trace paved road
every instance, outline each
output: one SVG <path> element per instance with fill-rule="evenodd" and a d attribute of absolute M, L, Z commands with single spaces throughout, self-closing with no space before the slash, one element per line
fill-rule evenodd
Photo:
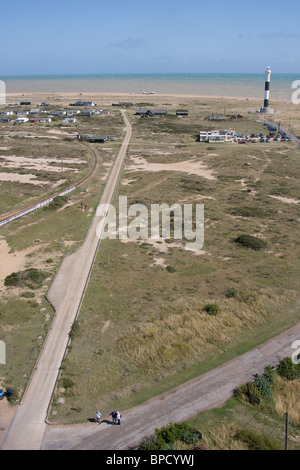
<path fill-rule="evenodd" d="M 99 245 L 99 239 L 96 233 L 96 228 L 101 220 L 103 225 L 105 218 L 100 216 L 96 213 L 93 219 L 83 244 L 77 252 L 66 257 L 60 267 L 52 285 L 47 294 L 48 299 L 55 308 L 55 316 L 36 368 L 22 403 L 18 408 L 3 441 L 2 449 L 13 450 L 35 450 L 40 449 L 46 426 L 45 421 L 48 407 L 51 401 L 53 391 L 55 387 L 61 363 L 68 345 L 69 333 L 79 311 L 89 277 L 91 268 Z M 127 148 L 131 135 L 131 126 L 125 112 L 121 111 L 126 125 L 126 133 L 123 142 L 108 179 L 99 204 L 109 204 L 112 200 L 126 153 Z"/>
<path fill-rule="evenodd" d="M 138 444 L 143 436 L 151 435 L 155 429 L 173 422 L 179 422 L 193 417 L 198 413 L 211 408 L 219 406 L 232 396 L 232 392 L 237 386 L 253 379 L 254 373 L 262 374 L 266 365 L 277 366 L 281 359 L 291 355 L 297 350 L 292 348 L 292 343 L 296 340 L 300 340 L 300 324 L 260 346 L 180 386 L 129 410 L 121 411 L 122 417 L 121 426 L 113 426 L 107 423 L 92 423 L 69 426 L 49 426 L 45 434 L 42 449 L 50 450 L 127 450 Z M 110 416 L 102 418 L 106 421 Z"/>

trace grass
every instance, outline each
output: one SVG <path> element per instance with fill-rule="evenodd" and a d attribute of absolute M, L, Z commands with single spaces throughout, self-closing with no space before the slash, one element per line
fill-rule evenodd
<path fill-rule="evenodd" d="M 167 117 L 141 119 L 134 116 L 135 109 L 127 110 L 133 126 L 127 161 L 139 155 L 151 163 L 183 162 L 192 158 L 202 162 L 216 173 L 216 180 L 208 180 L 196 175 L 174 172 L 131 171 L 129 165 L 124 168 L 120 186 L 115 196 L 115 204 L 119 195 L 127 195 L 129 204 L 140 202 L 149 208 L 152 203 L 188 203 L 205 202 L 205 240 L 202 254 L 185 251 L 185 239 L 177 243 L 155 242 L 148 240 L 126 243 L 115 240 L 103 241 L 94 266 L 88 288 L 76 326 L 72 331 L 71 347 L 62 365 L 61 378 L 54 401 L 55 422 L 68 423 L 84 421 L 101 402 L 103 413 L 117 406 L 123 410 L 188 380 L 259 344 L 297 322 L 299 317 L 297 308 L 299 285 L 298 275 L 297 207 L 269 197 L 278 193 L 298 199 L 297 175 L 299 171 L 299 151 L 289 144 L 209 145 L 194 142 L 198 130 L 214 125 L 203 121 L 203 117 L 213 111 L 216 102 L 208 100 L 206 105 L 187 99 L 184 107 L 189 109 L 189 116 L 183 120 L 171 115 L 178 109 L 178 103 L 169 104 Z M 60 243 L 74 240 L 73 250 L 82 240 L 90 221 L 89 214 L 80 212 L 80 200 L 88 200 L 88 207 L 94 210 L 99 197 L 99 172 L 90 183 L 72 193 L 71 200 L 75 203 L 61 211 L 33 214 L 3 230 L 12 249 L 17 250 L 31 245 L 36 238 L 48 245 L 50 259 L 62 256 L 70 249 Z M 262 250 L 251 250 L 231 242 L 243 233 L 265 241 L 268 246 Z M 239 132 L 260 133 L 262 124 L 247 116 L 244 122 L 230 124 Z M 121 134 L 119 117 L 114 116 L 112 121 L 104 120 L 103 133 Z M 100 146 L 104 161 L 111 161 L 119 143 Z M 220 308 L 217 316 L 209 315 L 203 310 L 207 304 L 215 304 Z M 235 102 L 233 115 L 239 111 L 243 114 L 248 103 Z M 56 405 L 59 396 L 65 397 L 65 405 Z M 122 184 L 122 178 L 132 180 L 129 185 Z M 155 264 L 156 260 L 165 261 L 165 267 Z M 81 409 L 74 414 L 71 408 Z M 228 296 L 229 291 L 236 294 Z"/>
<path fill-rule="evenodd" d="M 178 243 L 153 243 L 150 239 L 126 244 L 114 239 L 102 242 L 79 317 L 81 334 L 75 337 L 64 364 L 63 373 L 72 377 L 74 384 L 64 405 L 54 406 L 57 413 L 54 420 L 64 423 L 83 420 L 100 401 L 104 412 L 112 407 L 127 408 L 173 387 L 260 343 L 297 321 L 300 313 L 295 306 L 298 300 L 297 256 L 291 246 L 295 245 L 297 227 L 295 206 L 285 204 L 269 197 L 275 186 L 284 182 L 289 195 L 296 197 L 296 182 L 292 175 L 291 166 L 297 174 L 299 168 L 298 151 L 291 147 L 230 146 L 226 144 L 214 147 L 191 142 L 193 121 L 179 122 L 172 118 L 165 120 L 167 128 L 161 128 L 162 123 L 151 119 L 140 119 L 132 116 L 133 134 L 128 156 L 141 156 L 149 162 L 177 162 L 196 157 L 216 172 L 217 180 L 207 180 L 198 176 L 172 172 L 156 173 L 124 170 L 122 178 L 130 180 L 130 184 L 121 186 L 115 198 L 116 206 L 118 195 L 127 195 L 129 204 L 140 203 L 149 208 L 153 203 L 199 202 L 199 195 L 205 198 L 205 240 L 202 256 L 185 251 L 185 241 Z M 231 242 L 243 233 L 264 246 L 264 250 L 252 250 Z M 81 388 L 82 383 L 88 384 L 89 395 L 87 406 L 74 416 L 70 409 L 88 400 Z M 204 309 L 207 304 L 217 304 L 219 312 L 216 316 L 207 314 Z M 260 124 L 247 121 L 246 126 L 258 132 Z M 166 267 L 155 266 L 155 259 L 164 259 Z M 282 173 L 282 158 L 289 162 Z M 236 295 L 226 296 L 230 289 L 235 289 Z M 282 157 L 284 149 L 290 149 L 287 157 Z"/>

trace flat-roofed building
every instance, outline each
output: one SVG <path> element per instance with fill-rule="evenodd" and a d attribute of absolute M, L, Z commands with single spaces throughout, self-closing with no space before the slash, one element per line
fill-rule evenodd
<path fill-rule="evenodd" d="M 231 142 L 233 139 L 235 135 L 235 131 L 229 130 L 220 131 L 218 130 L 213 130 L 209 131 L 200 131 L 199 136 L 199 141 L 202 142 L 210 143 L 227 142 Z"/>
<path fill-rule="evenodd" d="M 97 142 L 102 143 L 106 142 L 108 140 L 108 136 L 106 135 L 88 135 L 86 138 L 87 141 L 93 143 Z"/>

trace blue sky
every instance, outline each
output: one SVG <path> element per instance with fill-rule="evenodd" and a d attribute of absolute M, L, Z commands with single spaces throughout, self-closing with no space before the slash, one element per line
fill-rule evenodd
<path fill-rule="evenodd" d="M 0 76 L 38 74 L 127 73 L 208 73 L 212 72 L 261 73 L 267 64 L 271 66 L 273 73 L 300 73 L 300 0 L 267 0 L 249 2 L 233 0 L 151 0 L 147 1 L 127 0 L 0 0 L 1 55 Z"/>

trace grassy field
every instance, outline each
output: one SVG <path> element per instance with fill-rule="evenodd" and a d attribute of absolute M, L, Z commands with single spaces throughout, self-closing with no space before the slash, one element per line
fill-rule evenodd
<path fill-rule="evenodd" d="M 125 243 L 120 240 L 102 241 L 78 320 L 74 327 L 68 355 L 62 365 L 62 372 L 50 416 L 55 422 L 68 423 L 85 421 L 99 405 L 103 413 L 110 412 L 111 407 L 125 409 L 204 372 L 262 342 L 299 321 L 299 245 L 297 238 L 299 224 L 298 201 L 299 150 L 292 143 L 248 144 L 204 144 L 195 141 L 201 129 L 231 128 L 242 133 L 264 133 L 263 124 L 247 111 L 259 108 L 259 104 L 240 100 L 217 100 L 209 98 L 169 97 L 151 96 L 153 107 L 168 110 L 165 117 L 141 118 L 135 115 L 135 105 L 127 110 L 133 128 L 133 132 L 120 184 L 114 201 L 117 208 L 119 196 L 127 196 L 128 204 L 141 203 L 148 208 L 155 203 L 203 203 L 205 212 L 204 245 L 200 253 L 185 250 L 186 240 L 141 240 Z M 33 214 L 2 229 L 2 233 L 12 250 L 18 251 L 31 246 L 36 238 L 46 245 L 47 256 L 54 259 L 49 279 L 53 276 L 63 255 L 82 241 L 100 196 L 103 164 L 92 180 L 70 196 L 71 205 L 60 211 Z M 100 132 L 116 136 L 118 140 L 100 146 L 103 162 L 112 162 L 122 135 L 122 123 L 117 109 L 106 118 Z M 225 106 L 227 114 L 244 114 L 244 120 L 212 123 L 203 119 L 212 112 L 223 112 Z M 265 249 L 255 250 L 239 245 L 234 241 L 243 233 L 266 242 Z M 15 359 L 3 375 L 22 389 L 27 378 L 20 379 L 19 369 L 26 375 Z M 11 327 L 6 313 L 4 324 L 5 339 L 10 345 L 8 330 L 14 337 L 18 328 L 18 316 Z M 209 179 L 188 169 L 191 162 L 200 163 L 214 178 Z M 278 104 L 282 110 L 282 124 L 287 123 L 294 108 Z M 218 305 L 218 315 L 210 315 L 204 308 L 209 304 Z M 175 117 L 176 109 L 188 109 L 190 116 L 182 118 Z M 87 201 L 91 212 L 80 213 L 80 200 Z M 4 309 L 15 298 L 13 288 L 3 302 Z M 38 332 L 32 335 L 32 340 L 39 334 L 45 318 L 38 319 Z M 168 165 L 183 164 L 181 171 L 172 171 Z M 292 115 L 295 129 L 298 125 L 298 111 Z M 103 98 L 102 107 L 110 105 L 108 98 Z M 59 397 L 66 399 L 63 405 L 56 404 Z M 28 320 L 28 331 L 33 320 L 33 314 Z M 31 342 L 27 338 L 24 348 Z M 79 127 L 83 133 L 87 127 Z M 139 170 L 140 160 L 144 166 Z"/>
<path fill-rule="evenodd" d="M 128 111 L 133 127 L 133 134 L 119 190 L 115 197 L 115 206 L 118 207 L 118 195 L 127 196 L 128 204 L 141 203 L 149 209 L 152 203 L 203 203 L 205 210 L 205 242 L 200 254 L 185 250 L 186 240 L 155 241 L 148 239 L 125 243 L 119 240 L 107 240 L 102 242 L 78 321 L 69 353 L 62 367 L 62 376 L 54 403 L 55 421 L 66 423 L 83 420 L 100 404 L 104 414 L 112 407 L 127 408 L 199 374 L 239 353 L 243 352 L 297 322 L 299 318 L 298 297 L 299 286 L 298 265 L 299 247 L 296 234 L 298 229 L 298 207 L 279 198 L 299 199 L 295 175 L 299 173 L 299 151 L 291 143 L 253 144 L 242 146 L 234 144 L 221 144 L 209 145 L 196 142 L 197 131 L 208 126 L 203 117 L 208 114 L 208 107 L 193 101 L 188 108 L 191 112 L 189 118 L 178 118 L 174 115 L 177 105 L 168 105 L 168 115 L 164 118 L 142 118 L 135 116 L 133 108 Z M 183 171 L 168 171 L 168 164 L 192 161 L 201 162 L 215 174 L 215 179 L 209 179 Z M 238 132 L 261 133 L 264 127 L 248 114 L 243 121 L 229 124 Z M 257 251 L 237 245 L 234 240 L 241 234 L 248 234 L 266 242 L 266 248 Z M 162 164 L 161 171 L 139 170 L 137 166 L 141 158 L 149 165 Z M 205 312 L 206 304 L 216 304 L 220 310 L 216 317 Z M 65 397 L 65 405 L 55 405 L 59 397 Z"/>

